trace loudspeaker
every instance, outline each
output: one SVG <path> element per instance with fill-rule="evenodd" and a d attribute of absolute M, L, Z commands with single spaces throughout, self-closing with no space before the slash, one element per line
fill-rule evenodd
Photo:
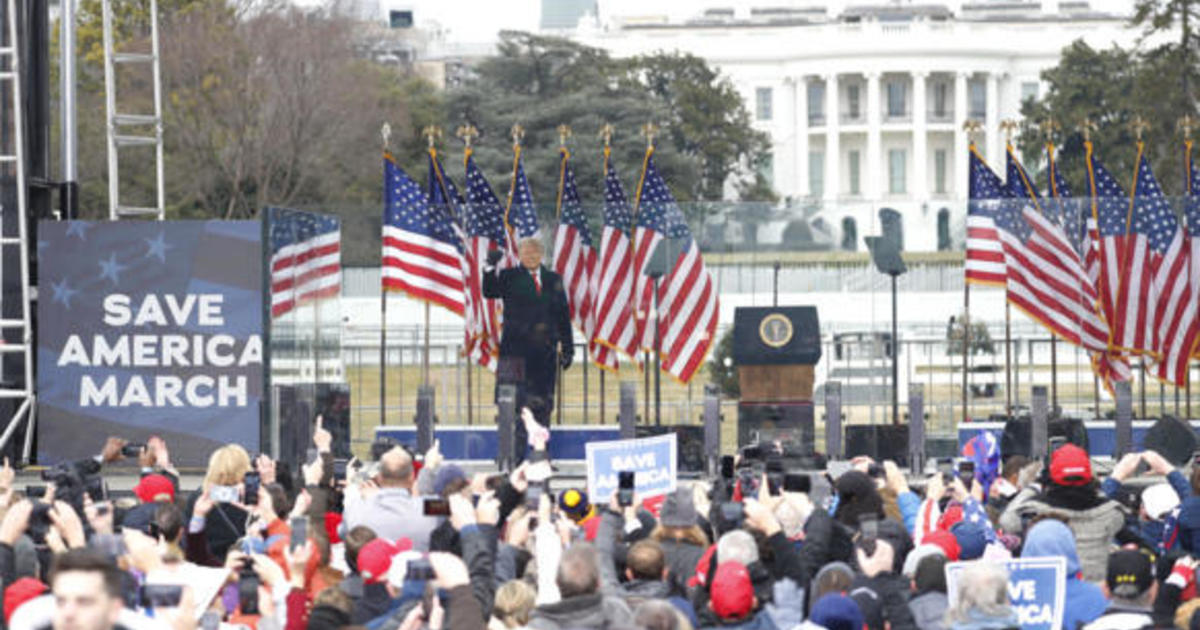
<path fill-rule="evenodd" d="M 1028 458 L 1032 456 L 1032 419 L 1027 415 L 1012 418 L 1006 422 L 1000 444 L 1002 458 L 1006 459 L 1014 455 L 1021 455 Z M 1047 439 L 1055 437 L 1064 437 L 1068 443 L 1074 444 L 1089 451 L 1089 442 L 1086 428 L 1082 420 L 1075 418 L 1059 418 L 1050 420 L 1047 424 Z"/>
<path fill-rule="evenodd" d="M 907 452 L 909 427 L 905 425 L 887 425 L 846 425 L 846 439 L 845 458 L 850 459 L 856 456 L 866 455 L 878 462 L 889 460 L 895 461 L 900 466 L 908 466 L 908 456 Z"/>
<path fill-rule="evenodd" d="M 682 472 L 703 474 L 707 473 L 704 451 L 704 427 L 700 425 L 664 425 L 660 426 L 646 425 L 637 425 L 634 433 L 637 438 L 651 437 L 671 433 L 677 434 L 677 471 Z"/>
<path fill-rule="evenodd" d="M 1180 467 L 1186 465 L 1193 454 L 1197 449 L 1198 442 L 1196 433 L 1188 423 L 1173 416 L 1164 416 L 1152 425 L 1143 438 L 1143 448 L 1156 451 L 1175 466 Z"/>
<path fill-rule="evenodd" d="M 738 445 L 757 444 L 764 441 L 777 441 L 795 443 L 802 452 L 812 453 L 814 449 L 814 411 L 812 403 L 793 403 L 780 405 L 766 404 L 738 404 Z"/>

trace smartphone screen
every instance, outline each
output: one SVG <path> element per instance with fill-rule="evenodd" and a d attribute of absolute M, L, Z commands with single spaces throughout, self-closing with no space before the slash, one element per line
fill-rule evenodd
<path fill-rule="evenodd" d="M 744 514 L 743 505 L 739 502 L 724 502 L 720 506 L 722 520 L 731 525 L 735 528 L 740 527 Z"/>
<path fill-rule="evenodd" d="M 303 546 L 307 540 L 308 519 L 303 517 L 298 517 L 290 520 L 291 535 L 290 540 L 290 546 L 293 548 Z"/>
<path fill-rule="evenodd" d="M 260 581 L 259 577 L 253 572 L 244 571 L 239 575 L 238 585 L 239 607 L 241 614 L 246 615 L 260 615 L 258 601 Z"/>
<path fill-rule="evenodd" d="M 633 502 L 635 475 L 634 471 L 620 471 L 618 474 L 618 504 L 624 507 L 631 506 Z"/>
<path fill-rule="evenodd" d="M 243 503 L 246 505 L 257 505 L 258 497 L 258 493 L 261 483 L 261 479 L 258 472 L 247 472 L 243 481 L 245 486 L 244 490 Z"/>
<path fill-rule="evenodd" d="M 144 608 L 165 608 L 178 607 L 180 603 L 182 594 L 182 585 L 154 584 L 145 584 L 139 587 L 139 605 Z"/>
<path fill-rule="evenodd" d="M 973 461 L 963 461 L 958 464 L 958 473 L 964 484 L 970 485 L 975 476 L 975 465 Z"/>
<path fill-rule="evenodd" d="M 876 543 L 878 536 L 878 523 L 877 516 L 872 514 L 865 514 L 860 516 L 860 545 L 864 551 L 870 556 L 874 555 L 876 548 Z"/>
<path fill-rule="evenodd" d="M 450 508 L 448 500 L 439 498 L 426 497 L 423 502 L 423 511 L 425 516 L 450 516 Z"/>

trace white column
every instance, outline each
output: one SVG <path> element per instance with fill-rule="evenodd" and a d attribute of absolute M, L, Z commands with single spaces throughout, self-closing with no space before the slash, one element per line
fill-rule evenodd
<path fill-rule="evenodd" d="M 912 103 L 913 137 L 913 187 L 911 191 L 913 198 L 919 202 L 924 202 L 928 196 L 927 153 L 926 73 L 922 71 L 913 72 L 913 96 Z"/>
<path fill-rule="evenodd" d="M 987 152 L 989 165 L 995 170 L 1002 171 L 1004 162 L 1004 147 L 1000 138 L 999 119 L 998 76 L 994 73 L 988 73 L 986 79 L 986 105 L 985 109 L 986 115 L 985 126 L 987 142 Z"/>
<path fill-rule="evenodd" d="M 811 194 L 808 178 L 809 131 L 808 126 L 807 77 L 802 75 L 794 78 L 793 85 L 795 104 L 794 110 L 795 150 L 794 165 L 797 197 L 807 197 Z"/>
<path fill-rule="evenodd" d="M 954 98 L 954 155 L 951 161 L 953 165 L 953 188 L 951 192 L 955 198 L 966 199 L 968 192 L 968 153 L 969 139 L 963 127 L 967 119 L 967 112 L 968 100 L 967 96 L 968 74 L 964 72 L 958 72 L 955 77 Z"/>
<path fill-rule="evenodd" d="M 864 190 L 867 200 L 879 200 L 882 196 L 882 174 L 885 173 L 881 152 L 882 101 L 880 91 L 880 76 L 878 72 L 870 72 L 866 74 L 867 80 L 866 108 L 867 118 L 867 138 L 865 180 L 866 185 Z"/>
<path fill-rule="evenodd" d="M 841 190 L 840 183 L 840 121 L 838 75 L 829 73 L 826 77 L 826 144 L 825 148 L 824 199 L 831 202 L 837 201 Z"/>

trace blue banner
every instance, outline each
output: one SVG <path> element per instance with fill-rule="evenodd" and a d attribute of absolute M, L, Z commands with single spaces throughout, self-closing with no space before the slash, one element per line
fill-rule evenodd
<path fill-rule="evenodd" d="M 599 504 L 606 503 L 617 488 L 619 471 L 635 471 L 635 493 L 642 499 L 667 494 L 676 488 L 677 454 L 676 434 L 670 434 L 638 439 L 592 442 L 586 443 L 585 454 L 587 469 L 587 489 L 590 501 Z"/>
<path fill-rule="evenodd" d="M 152 434 L 164 437 L 176 465 L 203 466 L 214 447 L 237 442 L 252 452 L 259 450 L 260 404 L 263 394 L 263 317 L 261 225 L 258 221 L 72 222 L 44 221 L 39 224 L 38 375 L 38 455 L 41 463 L 53 463 L 98 454 L 106 435 L 144 443 Z"/>
<path fill-rule="evenodd" d="M 1066 560 L 1061 557 L 1034 557 L 999 561 L 1009 573 L 1008 593 L 1022 630 L 1056 630 L 1061 627 L 1065 606 Z M 945 565 L 949 601 L 954 601 L 962 571 L 972 562 L 956 562 Z"/>

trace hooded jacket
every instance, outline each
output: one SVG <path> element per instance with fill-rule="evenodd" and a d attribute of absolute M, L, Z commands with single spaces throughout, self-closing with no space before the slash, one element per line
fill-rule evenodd
<path fill-rule="evenodd" d="M 1067 572 L 1064 616 L 1062 626 L 1064 630 L 1074 630 L 1081 624 L 1085 624 L 1094 620 L 1103 614 L 1107 606 L 1103 593 L 1099 587 L 1081 579 L 1081 567 L 1072 530 L 1060 521 L 1046 520 L 1038 523 L 1028 531 L 1021 557 L 1064 557 L 1067 562 Z"/>
<path fill-rule="evenodd" d="M 1035 496 L 1029 489 L 1024 490 L 1011 503 L 1001 519 L 1001 525 L 1007 532 L 1021 532 L 1020 523 L 1023 516 L 1057 514 L 1066 519 L 1071 530 L 1084 580 L 1091 582 L 1102 582 L 1105 578 L 1109 547 L 1117 533 L 1125 526 L 1125 517 L 1121 504 L 1102 496 L 1093 486 L 1069 487 L 1050 484 L 1045 491 Z"/>
<path fill-rule="evenodd" d="M 929 591 L 911 599 L 908 604 L 909 609 L 919 630 L 947 630 L 944 618 L 949 604 L 947 594 L 937 591 Z"/>

